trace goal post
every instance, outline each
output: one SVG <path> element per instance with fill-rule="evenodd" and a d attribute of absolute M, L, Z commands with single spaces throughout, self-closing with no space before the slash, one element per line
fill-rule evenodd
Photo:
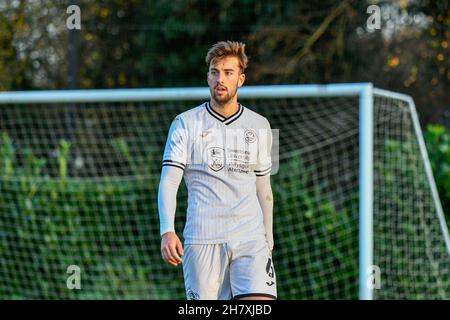
<path fill-rule="evenodd" d="M 30 91 L 0 92 L 0 256 L 0 298 L 67 299 L 184 299 L 184 289 L 181 270 L 165 265 L 160 257 L 157 194 L 163 149 L 170 123 L 175 115 L 202 103 L 211 97 L 207 87 L 185 88 Z M 370 83 L 322 85 L 288 85 L 246 86 L 239 89 L 238 98 L 243 105 L 265 116 L 280 135 L 275 143 L 279 170 L 272 178 L 274 197 L 274 255 L 280 299 L 450 299 L 450 246 L 449 233 L 428 158 L 413 100 L 409 96 L 376 88 Z M 180 186 L 175 228 L 180 235 L 184 225 L 187 192 Z M 74 265 L 80 267 L 81 290 L 69 289 L 66 280 Z"/>
<path fill-rule="evenodd" d="M 359 175 L 359 269 L 359 298 L 362 300 L 373 300 L 373 290 L 368 283 L 368 276 L 371 276 L 371 267 L 373 264 L 373 88 L 371 84 L 367 84 L 359 94 Z"/>

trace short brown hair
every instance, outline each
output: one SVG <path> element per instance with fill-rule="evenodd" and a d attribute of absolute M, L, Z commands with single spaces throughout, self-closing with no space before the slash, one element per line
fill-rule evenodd
<path fill-rule="evenodd" d="M 237 57 L 239 61 L 239 65 L 243 74 L 247 66 L 248 62 L 248 58 L 245 52 L 245 44 L 241 42 L 229 41 L 220 41 L 215 44 L 209 49 L 205 59 L 207 65 L 209 68 L 211 61 L 214 65 L 214 63 L 219 60 L 226 57 Z"/>

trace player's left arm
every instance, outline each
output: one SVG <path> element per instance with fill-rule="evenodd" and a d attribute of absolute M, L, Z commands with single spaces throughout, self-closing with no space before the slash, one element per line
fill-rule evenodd
<path fill-rule="evenodd" d="M 258 200 L 260 204 L 262 210 L 263 216 L 263 220 L 266 233 L 266 237 L 269 247 L 271 253 L 274 245 L 273 234 L 273 194 L 271 186 L 270 178 L 270 174 L 262 176 L 256 176 L 256 189 Z"/>
<path fill-rule="evenodd" d="M 271 253 L 274 245 L 273 236 L 273 208 L 274 204 L 273 195 L 270 178 L 272 163 L 271 155 L 272 147 L 272 133 L 269 121 L 265 119 L 264 129 L 259 132 L 258 139 L 258 159 L 255 172 L 256 178 L 256 189 L 258 200 L 262 209 L 264 226 L 265 226 L 266 236 L 270 251 Z"/>

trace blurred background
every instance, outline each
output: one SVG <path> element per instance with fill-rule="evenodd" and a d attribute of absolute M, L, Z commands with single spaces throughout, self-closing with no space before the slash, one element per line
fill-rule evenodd
<path fill-rule="evenodd" d="M 449 57 L 450 33 L 450 5 L 448 1 L 415 0 L 381 1 L 303 1 L 293 0 L 267 1 L 245 0 L 236 1 L 138 0 L 82 1 L 0 0 L 0 91 L 79 88 L 83 89 L 205 86 L 207 68 L 204 62 L 205 53 L 213 43 L 225 39 L 245 42 L 250 61 L 246 84 L 318 84 L 348 82 L 371 82 L 377 87 L 411 95 L 416 104 L 442 201 L 446 212 L 450 211 L 450 139 L 449 135 L 450 115 L 450 61 Z M 71 4 L 79 5 L 81 12 L 81 30 L 69 31 L 66 26 L 67 8 Z M 370 15 L 366 9 L 373 4 L 380 6 L 381 24 L 379 30 L 371 30 L 366 27 Z"/>
<path fill-rule="evenodd" d="M 439 123 L 448 127 L 450 117 L 448 92 L 450 77 L 449 61 L 450 21 L 448 1 L 415 0 L 383 1 L 298 1 L 294 0 L 266 1 L 247 0 L 203 1 L 128 0 L 90 1 L 0 0 L 0 90 L 62 89 L 72 87 L 87 88 L 111 88 L 205 86 L 206 67 L 204 60 L 205 52 L 216 41 L 227 39 L 246 42 L 250 62 L 247 74 L 247 84 L 286 84 L 356 82 L 372 82 L 377 87 L 409 94 L 414 98 L 421 117 L 422 124 Z M 76 35 L 71 37 L 66 27 L 67 8 L 70 3 L 78 4 L 81 10 L 81 30 L 72 32 Z M 381 10 L 381 30 L 370 31 L 365 27 L 370 14 L 365 12 L 370 4 L 377 4 Z M 76 67 L 74 80 L 68 80 L 71 63 Z M 71 47 L 75 54 L 68 54 Z"/>
<path fill-rule="evenodd" d="M 449 46 L 450 42 L 450 5 L 448 1 L 414 0 L 382 1 L 323 0 L 319 1 L 282 0 L 276 1 L 238 0 L 209 1 L 201 0 L 126 0 L 92 1 L 0 0 L 0 91 L 72 89 L 142 88 L 206 86 L 206 66 L 204 59 L 209 46 L 220 40 L 245 41 L 249 62 L 246 85 L 295 84 L 318 84 L 356 82 L 372 82 L 375 87 L 411 95 L 415 102 L 447 223 L 450 221 L 450 106 L 449 94 L 450 72 Z M 81 11 L 81 30 L 68 30 L 66 22 L 70 14 L 65 11 L 70 4 L 78 5 Z M 366 26 L 370 15 L 366 10 L 372 4 L 379 5 L 381 16 L 380 29 L 371 30 Z M 40 297 L 40 291 L 32 289 L 28 296 Z M 9 150 L 6 136 L 3 140 L 4 150 Z M 20 289 L 4 295 L 16 294 L 21 297 Z M 149 120 L 162 115 L 149 114 Z M 113 189 L 127 187 L 115 185 Z"/>

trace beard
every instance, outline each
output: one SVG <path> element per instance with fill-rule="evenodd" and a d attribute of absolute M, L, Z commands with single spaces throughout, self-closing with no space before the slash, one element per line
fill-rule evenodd
<path fill-rule="evenodd" d="M 220 105 L 224 105 L 231 101 L 234 97 L 236 94 L 237 90 L 237 86 L 233 89 L 235 90 L 229 90 L 231 89 L 227 87 L 225 92 L 221 94 L 215 91 L 217 86 L 211 89 L 210 87 L 210 92 L 213 99 Z M 221 87 L 223 87 L 225 88 L 224 86 Z"/>

